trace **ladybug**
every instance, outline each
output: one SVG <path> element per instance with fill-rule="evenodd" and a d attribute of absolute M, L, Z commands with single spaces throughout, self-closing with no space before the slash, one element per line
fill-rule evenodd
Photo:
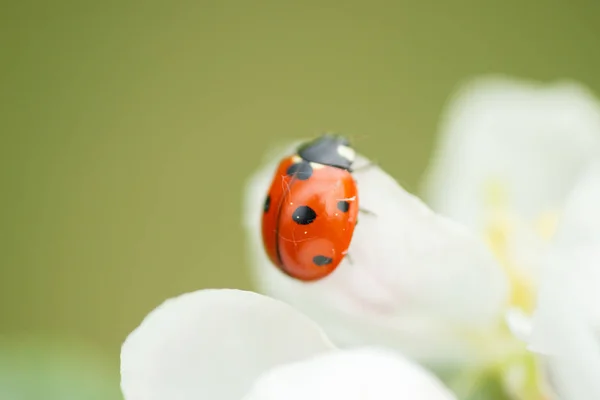
<path fill-rule="evenodd" d="M 288 276 L 303 281 L 314 281 L 324 278 L 334 271 L 347 254 L 353 235 L 359 211 L 359 200 L 356 182 L 352 174 L 352 169 L 355 153 L 347 139 L 338 135 L 327 134 L 298 147 L 296 153 L 283 159 L 278 166 L 265 200 L 262 218 L 262 235 L 264 247 L 272 263 Z"/>

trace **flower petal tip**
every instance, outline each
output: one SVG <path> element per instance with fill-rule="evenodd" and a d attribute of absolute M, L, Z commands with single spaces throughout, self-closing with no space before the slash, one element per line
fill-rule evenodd
<path fill-rule="evenodd" d="M 309 319 L 284 303 L 253 292 L 231 289 L 208 289 L 184 294 L 168 300 L 149 313 L 139 326 L 126 338 L 121 350 L 121 387 L 126 400 L 156 400 L 173 399 L 182 400 L 204 398 L 217 400 L 241 397 L 260 374 L 278 364 L 296 361 L 334 348 L 319 327 Z"/>
<path fill-rule="evenodd" d="M 336 399 L 356 400 L 365 399 L 375 399 L 380 400 L 406 398 L 413 400 L 456 400 L 455 396 L 431 373 L 390 350 L 379 348 L 358 348 L 358 349 L 330 352 L 298 362 L 279 367 L 262 376 L 244 400 L 301 400 L 310 398 L 315 400 Z"/>

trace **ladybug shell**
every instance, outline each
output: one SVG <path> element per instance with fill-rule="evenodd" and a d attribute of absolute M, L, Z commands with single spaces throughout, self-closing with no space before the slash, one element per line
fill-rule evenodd
<path fill-rule="evenodd" d="M 303 281 L 313 281 L 323 278 L 333 272 L 343 259 L 349 247 L 357 221 L 359 207 L 356 183 L 349 170 L 306 161 L 296 155 L 286 158 L 279 164 L 264 204 L 264 211 L 262 219 L 262 236 L 265 249 L 272 262 L 287 275 Z"/>

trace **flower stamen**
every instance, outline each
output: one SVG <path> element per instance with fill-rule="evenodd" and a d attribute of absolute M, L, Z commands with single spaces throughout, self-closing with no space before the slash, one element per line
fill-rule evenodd
<path fill-rule="evenodd" d="M 540 237 L 546 241 L 548 241 L 552 239 L 557 229 L 559 218 L 559 213 L 552 211 L 547 211 L 542 213 L 536 221 L 535 224 L 536 231 Z"/>
<path fill-rule="evenodd" d="M 484 237 L 489 247 L 505 271 L 509 280 L 511 288 L 511 292 L 510 305 L 520 308 L 526 311 L 532 311 L 534 306 L 534 289 L 532 279 L 524 274 L 511 256 L 510 241 L 514 233 L 517 222 L 515 217 L 509 211 L 509 207 L 508 194 L 505 186 L 496 180 L 490 180 L 485 187 L 485 198 L 484 205 L 486 206 L 487 216 L 484 228 Z"/>

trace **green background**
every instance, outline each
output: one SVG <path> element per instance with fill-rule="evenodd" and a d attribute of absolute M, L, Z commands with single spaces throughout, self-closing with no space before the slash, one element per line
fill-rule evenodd
<path fill-rule="evenodd" d="M 117 373 L 119 348 L 123 339 L 153 307 L 172 295 L 205 287 L 251 287 L 245 258 L 241 214 L 243 185 L 272 143 L 308 137 L 330 129 L 351 135 L 358 150 L 378 162 L 413 192 L 428 160 L 444 102 L 461 81 L 480 74 L 497 73 L 542 80 L 577 79 L 595 91 L 600 91 L 600 3 L 591 1 L 400 1 L 187 1 L 80 2 L 59 0 L 3 4 L 0 14 L 0 177 L 2 185 L 0 216 L 0 333 L 19 338 L 25 335 L 49 335 L 67 340 L 81 340 L 98 349 L 100 356 L 81 350 L 82 362 L 108 362 L 108 369 Z"/>

